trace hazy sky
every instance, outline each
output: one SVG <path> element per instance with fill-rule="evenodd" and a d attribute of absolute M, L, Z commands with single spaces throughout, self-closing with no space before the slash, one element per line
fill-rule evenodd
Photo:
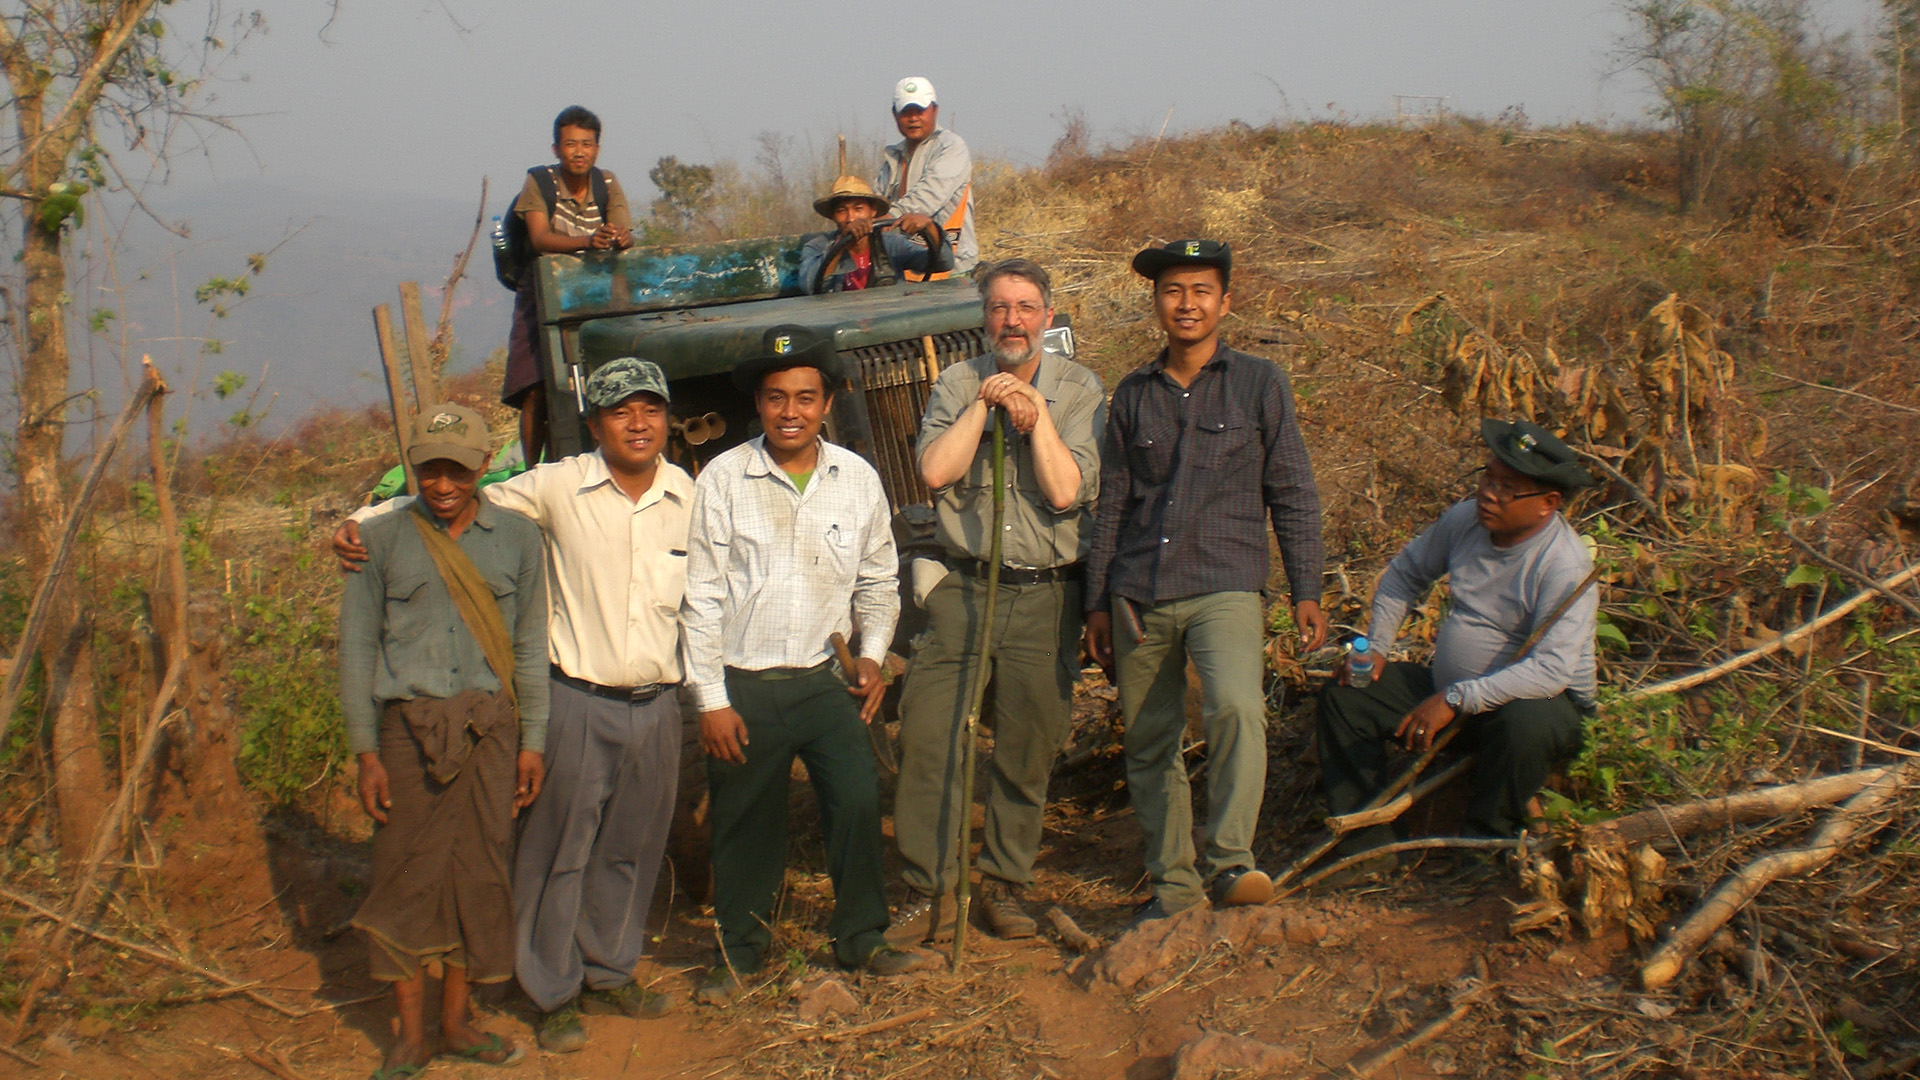
<path fill-rule="evenodd" d="M 1270 0 L 1168 5 L 1007 0 L 910 5 L 756 2 L 672 4 L 577 0 L 561 5 L 504 0 L 346 0 L 322 37 L 320 5 L 311 0 L 267 0 L 268 34 L 248 43 L 219 90 L 221 103 L 238 114 L 259 166 L 237 144 L 223 147 L 216 163 L 223 179 L 263 174 L 283 186 L 362 190 L 439 185 L 463 193 L 484 173 L 501 183 L 547 155 L 551 118 L 565 103 L 586 103 L 607 123 L 603 163 L 640 181 L 657 157 L 749 160 L 756 133 L 776 130 L 826 145 L 838 130 L 875 139 L 887 129 L 890 86 L 907 73 L 929 76 L 941 94 L 942 118 L 981 152 L 1029 164 L 1043 159 L 1068 108 L 1083 109 L 1098 139 L 1156 132 L 1171 114 L 1170 130 L 1282 118 L 1391 116 L 1395 95 L 1443 95 L 1454 110 L 1487 117 L 1519 105 L 1537 122 L 1640 119 L 1646 102 L 1633 75 L 1609 78 L 1611 45 L 1625 24 L 1610 0 Z M 1874 0 L 1822 0 L 1817 5 L 1836 26 L 1866 25 Z"/>
<path fill-rule="evenodd" d="M 239 269 L 240 258 L 303 228 L 275 257 L 250 302 L 217 330 L 232 342 L 217 363 L 250 372 L 270 361 L 284 417 L 323 402 L 383 398 L 367 311 L 406 279 L 437 283 L 468 232 L 480 177 L 492 177 L 490 214 L 503 212 L 526 167 L 549 159 L 551 117 L 576 101 L 596 110 L 606 123 L 601 164 L 623 175 L 639 213 L 653 194 L 645 173 L 660 156 L 751 164 L 760 132 L 791 135 L 796 153 L 823 153 L 837 131 L 869 145 L 893 138 L 888 112 L 892 84 L 908 73 L 930 77 L 939 91 L 943 119 L 981 155 L 1031 165 L 1043 160 L 1070 109 L 1084 112 L 1096 144 L 1246 121 L 1391 117 L 1397 95 L 1443 95 L 1451 111 L 1489 117 L 1518 106 L 1536 123 L 1643 121 L 1647 99 L 1636 74 L 1613 74 L 1612 48 L 1627 24 L 1612 0 L 1228 0 L 1182 5 L 992 0 L 961 4 L 634 3 L 629 0 L 340 0 L 330 26 L 318 0 L 228 4 L 223 37 L 246 11 L 261 10 L 266 24 L 214 75 L 204 107 L 232 119 L 240 135 L 216 135 L 205 154 L 176 158 L 170 182 L 146 195 L 161 216 L 193 224 L 190 244 L 148 230 L 124 238 L 122 280 L 192 283 Z M 123 305 L 135 357 L 149 347 L 176 370 L 192 366 L 198 313 L 174 317 L 176 285 L 157 296 L 130 296 Z M 479 264 L 457 330 L 465 358 L 481 357 L 505 339 L 508 296 Z M 1870 28 L 1877 0 L 1814 0 L 1830 28 Z M 175 33 L 193 32 L 202 1 L 175 4 Z"/>

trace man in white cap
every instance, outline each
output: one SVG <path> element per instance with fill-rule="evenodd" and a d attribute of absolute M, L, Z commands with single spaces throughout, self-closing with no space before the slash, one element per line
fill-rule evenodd
<path fill-rule="evenodd" d="M 938 125 L 938 105 L 933 85 L 923 76 L 909 76 L 895 86 L 892 108 L 894 120 L 904 140 L 886 148 L 873 186 L 888 203 L 902 233 L 918 234 L 929 219 L 945 231 L 954 250 L 954 273 L 969 273 L 979 259 L 971 194 L 971 159 L 967 146 L 957 134 Z"/>

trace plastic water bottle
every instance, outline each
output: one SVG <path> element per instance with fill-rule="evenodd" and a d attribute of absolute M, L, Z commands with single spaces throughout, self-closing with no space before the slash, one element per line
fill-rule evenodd
<path fill-rule="evenodd" d="M 1348 677 L 1348 684 L 1354 688 L 1366 687 L 1373 679 L 1377 666 L 1377 659 L 1366 636 L 1358 636 L 1350 645 L 1347 659 Z"/>
<path fill-rule="evenodd" d="M 496 251 L 503 252 L 507 249 L 508 239 L 501 215 L 496 215 L 493 219 L 493 225 L 491 240 L 493 247 Z"/>

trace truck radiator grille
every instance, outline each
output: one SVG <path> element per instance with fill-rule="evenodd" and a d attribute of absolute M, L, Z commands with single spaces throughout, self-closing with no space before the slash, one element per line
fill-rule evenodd
<path fill-rule="evenodd" d="M 915 468 L 914 449 L 933 380 L 950 364 L 985 353 L 985 332 L 975 328 L 915 339 L 887 342 L 843 352 L 841 356 L 857 365 L 872 434 L 871 459 L 879 472 L 894 513 L 908 505 L 930 501 L 930 493 Z"/>

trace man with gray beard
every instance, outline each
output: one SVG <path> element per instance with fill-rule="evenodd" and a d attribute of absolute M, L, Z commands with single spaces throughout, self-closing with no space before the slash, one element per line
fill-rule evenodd
<path fill-rule="evenodd" d="M 1104 389 L 1091 370 L 1043 350 L 1043 336 L 1053 317 L 1049 274 L 1030 260 L 1012 258 L 977 272 L 991 353 L 946 368 L 932 390 L 917 444 L 918 468 L 933 493 L 946 573 L 922 601 L 930 624 L 917 640 L 901 703 L 901 763 L 895 802 L 895 831 L 914 897 L 889 934 L 896 942 L 947 940 L 953 934 L 960 823 L 970 814 L 971 793 L 962 791 L 960 774 L 969 692 L 977 676 L 979 626 L 985 604 L 993 530 L 992 415 L 1004 408 L 1008 425 L 1005 458 L 1006 503 L 991 663 L 993 754 L 987 766 L 988 788 L 978 910 L 987 929 L 1002 938 L 1033 936 L 1036 923 L 1021 907 L 1019 893 L 1032 882 L 1051 766 L 1069 731 L 1083 607 L 1083 567 L 1091 539 L 1091 506 L 1099 488 L 1099 451 L 1105 416 Z"/>

